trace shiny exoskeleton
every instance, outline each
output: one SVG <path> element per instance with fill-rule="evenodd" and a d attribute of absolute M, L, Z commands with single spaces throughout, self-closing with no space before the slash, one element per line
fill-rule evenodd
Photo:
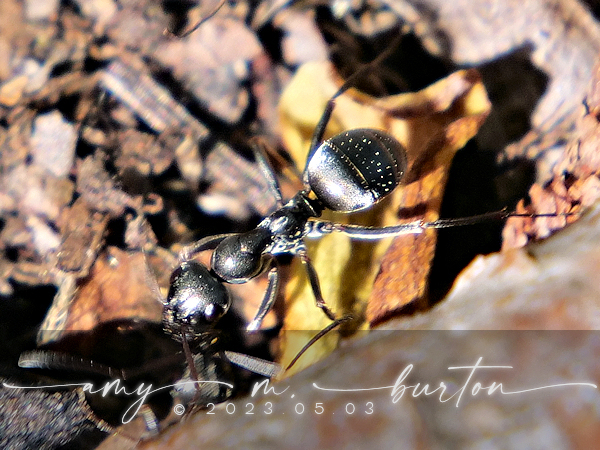
<path fill-rule="evenodd" d="M 187 362 L 187 367 L 183 378 L 175 389 L 177 396 L 185 403 L 206 404 L 208 398 L 213 403 L 224 401 L 231 393 L 231 388 L 223 394 L 223 387 L 217 383 L 203 388 L 203 382 L 216 378 L 206 376 L 214 374 L 214 369 L 219 367 L 217 361 L 223 367 L 230 363 L 235 364 L 260 375 L 271 377 L 278 373 L 280 367 L 274 363 L 235 352 L 227 351 L 215 353 L 213 342 L 216 336 L 213 330 L 215 324 L 228 310 L 231 304 L 230 296 L 224 284 L 203 265 L 193 260 L 185 260 L 172 272 L 167 300 L 163 304 L 163 329 L 177 340 L 182 342 Z"/>
<path fill-rule="evenodd" d="M 275 300 L 279 281 L 276 259 L 278 255 L 289 254 L 300 257 L 306 268 L 317 305 L 334 321 L 335 317 L 326 305 L 321 293 L 317 274 L 307 254 L 303 238 L 318 236 L 335 231 L 345 232 L 359 238 L 380 238 L 379 234 L 388 231 L 348 226 L 315 220 L 326 209 L 343 212 L 353 212 L 371 207 L 397 187 L 407 169 L 406 151 L 397 140 L 383 130 L 369 129 L 353 129 L 323 141 L 323 136 L 338 96 L 344 92 L 363 71 L 359 71 L 331 98 L 314 133 L 303 177 L 304 188 L 284 205 L 276 177 L 258 145 L 254 146 L 256 160 L 277 203 L 277 209 L 252 230 L 245 233 L 211 236 L 194 243 L 181 253 L 182 264 L 173 275 L 171 289 L 164 309 L 163 322 L 165 329 L 183 336 L 189 334 L 190 338 L 218 319 L 228 308 L 230 301 L 225 289 L 220 287 L 219 283 L 243 283 L 265 272 L 269 273 L 268 289 L 259 310 L 247 329 L 256 331 Z M 198 252 L 215 245 L 210 270 L 189 260 Z M 394 234 L 408 231 L 395 230 Z"/>
<path fill-rule="evenodd" d="M 276 296 L 278 284 L 278 275 L 275 257 L 282 254 L 298 255 L 306 267 L 317 303 L 333 321 L 335 317 L 322 298 L 317 275 L 306 252 L 304 238 L 343 229 L 326 222 L 310 220 L 320 216 L 324 209 L 346 212 L 358 211 L 370 207 L 393 191 L 400 182 L 406 170 L 406 152 L 400 143 L 384 131 L 372 129 L 354 129 L 340 134 L 323 142 L 311 152 L 303 176 L 305 187 L 283 206 L 277 181 L 259 148 L 255 148 L 255 155 L 279 206 L 254 229 L 244 233 L 208 237 L 187 248 L 182 254 L 182 264 L 173 274 L 163 317 L 165 328 L 179 334 L 187 332 L 194 334 L 215 321 L 228 310 L 230 301 L 223 283 L 244 283 L 269 269 L 269 285 L 264 299 L 255 318 L 248 326 L 248 330 L 256 330 L 271 307 Z M 210 270 L 189 259 L 196 253 L 216 243 Z M 319 141 L 324 130 L 318 129 L 313 141 Z M 370 237 L 374 230 L 365 228 L 365 233 Z M 326 125 L 328 115 L 322 123 Z M 331 108 L 325 113 L 331 115 Z"/>
<path fill-rule="evenodd" d="M 231 235 L 221 239 L 212 255 L 211 269 L 218 278 L 228 283 L 243 283 L 270 269 L 270 283 L 264 300 L 255 318 L 248 326 L 248 330 L 256 330 L 275 300 L 278 281 L 276 255 L 289 254 L 299 256 L 306 267 L 317 303 L 333 321 L 334 316 L 326 306 L 321 294 L 317 275 L 306 252 L 304 238 L 310 235 L 321 234 L 324 222 L 310 220 L 320 216 L 324 209 L 346 212 L 354 212 L 370 207 L 393 191 L 400 182 L 406 170 L 406 154 L 404 148 L 392 137 L 383 131 L 371 129 L 355 129 L 340 134 L 324 142 L 311 153 L 304 174 L 305 188 L 284 205 L 281 205 L 281 196 L 275 177 L 263 161 L 261 165 L 280 207 L 267 217 L 254 229 L 245 233 Z M 258 159 L 263 158 L 257 151 Z"/>
<path fill-rule="evenodd" d="M 323 206 L 334 211 L 349 212 L 357 211 L 370 207 L 393 190 L 400 182 L 407 168 L 406 151 L 399 142 L 383 131 L 371 129 L 354 129 L 335 136 L 320 145 L 309 160 L 306 168 L 304 180 Z M 300 192 L 305 198 L 307 193 Z"/>
<path fill-rule="evenodd" d="M 169 292 L 163 310 L 163 323 L 165 330 L 178 339 L 194 340 L 194 333 L 190 336 L 186 335 L 191 330 L 198 332 L 210 329 L 229 309 L 231 302 L 228 291 L 220 280 L 210 273 L 206 267 L 196 261 L 190 260 L 182 263 L 171 275 Z"/>

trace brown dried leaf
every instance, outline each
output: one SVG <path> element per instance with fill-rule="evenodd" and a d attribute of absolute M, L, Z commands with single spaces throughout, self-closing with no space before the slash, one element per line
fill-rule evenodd
<path fill-rule="evenodd" d="M 102 236 L 106 226 L 108 217 L 99 213 L 95 213 L 83 199 L 79 197 L 72 206 L 63 210 L 58 224 L 61 229 L 63 239 L 57 255 L 57 268 L 65 272 L 74 272 L 76 276 L 86 276 L 90 267 L 94 260 L 101 244 Z"/>
<path fill-rule="evenodd" d="M 36 215 L 49 221 L 56 221 L 64 207 L 70 202 L 73 192 L 73 183 L 65 178 L 58 178 L 47 172 L 38 166 L 22 164 L 4 173 L 0 183 L 0 187 L 8 196 L 14 200 L 13 206 L 22 214 Z"/>
<path fill-rule="evenodd" d="M 113 320 L 135 318 L 158 322 L 161 320 L 162 306 L 148 280 L 149 274 L 145 269 L 146 265 L 145 257 L 141 252 L 131 253 L 125 252 L 115 247 L 108 247 L 105 253 L 99 256 L 91 270 L 89 276 L 77 291 L 76 295 L 70 303 L 68 317 L 65 327 L 65 331 L 78 331 L 91 330 L 99 324 Z"/>
<path fill-rule="evenodd" d="M 198 30 L 182 39 L 176 39 L 163 42 L 153 55 L 165 66 L 173 68 L 175 75 L 186 83 L 187 87 L 202 101 L 206 103 L 209 111 L 227 121 L 233 123 L 238 121 L 249 104 L 249 96 L 247 90 L 242 87 L 242 82 L 249 75 L 245 64 L 262 54 L 262 48 L 256 36 L 243 22 L 230 17 L 222 17 L 218 15 L 205 22 Z"/>
<path fill-rule="evenodd" d="M 101 153 L 97 152 L 96 154 L 88 156 L 85 159 L 77 161 L 77 190 L 84 199 L 98 211 L 105 212 L 115 216 L 120 216 L 125 210 L 127 206 L 136 209 L 138 203 L 135 199 L 125 192 L 118 186 L 104 167 L 104 161 Z"/>
<path fill-rule="evenodd" d="M 239 218 L 248 218 L 252 213 L 251 209 L 264 216 L 273 210 L 275 203 L 273 196 L 269 190 L 263 175 L 256 166 L 241 156 L 223 142 L 219 142 L 207 157 L 205 164 L 205 179 L 211 183 L 209 189 L 199 197 L 199 203 L 203 210 L 213 213 L 226 211 L 228 216 Z"/>
<path fill-rule="evenodd" d="M 415 307 L 427 306 L 426 286 L 430 265 L 434 255 L 436 240 L 435 230 L 428 230 L 423 234 L 399 236 L 395 239 L 381 262 L 381 270 L 374 284 L 367 307 L 367 319 L 371 325 L 378 323 L 392 316 L 407 305 Z M 416 220 L 433 221 L 438 219 L 446 181 L 451 162 L 455 152 L 463 146 L 475 134 L 487 115 L 487 110 L 470 110 L 466 107 L 465 116 L 449 122 L 442 135 L 433 137 L 412 167 L 409 177 L 416 180 L 404 187 L 400 201 L 401 208 L 400 215 L 405 223 Z M 464 98 L 465 103 L 474 99 L 478 94 L 471 93 Z M 479 99 L 482 103 L 476 107 L 486 107 L 487 96 Z"/>
<path fill-rule="evenodd" d="M 585 2 L 569 0 L 531 0 L 523 1 L 477 0 L 464 0 L 452 2 L 443 2 L 439 0 L 421 0 L 416 8 L 408 2 L 385 0 L 386 4 L 403 18 L 421 39 L 424 46 L 434 53 L 442 54 L 457 64 L 473 66 L 493 60 L 526 46 L 531 54 L 531 61 L 549 77 L 545 93 L 533 112 L 532 123 L 537 129 L 549 119 L 563 114 L 579 104 L 593 69 L 594 60 L 600 50 L 600 27 Z"/>
<path fill-rule="evenodd" d="M 149 134 L 137 131 L 138 130 L 129 129 L 119 134 L 119 140 L 121 143 L 121 151 L 116 160 L 116 164 L 121 174 L 128 169 L 134 169 L 144 176 L 148 176 L 149 174 L 158 175 L 162 173 L 172 164 L 174 157 L 173 147 L 169 145 L 175 143 L 167 141 L 169 140 L 168 132 L 161 136 L 163 139 L 158 140 Z M 173 137 L 172 141 L 178 140 Z"/>
<path fill-rule="evenodd" d="M 557 213 L 561 214 L 574 212 L 579 207 L 590 207 L 600 196 L 600 131 L 598 86 L 600 85 L 600 60 L 596 65 L 585 102 L 585 106 L 578 108 L 574 115 L 574 127 L 566 131 L 563 126 L 558 126 L 549 134 L 555 138 L 558 136 L 566 142 L 557 148 L 561 151 L 556 155 L 557 164 L 554 170 L 549 173 L 549 181 L 543 184 L 535 183 L 529 190 L 530 203 L 525 207 L 522 201 L 518 206 L 518 212 L 542 214 Z M 510 218 L 503 231 L 503 249 L 514 248 L 525 245 L 529 240 L 545 238 L 552 232 L 556 231 L 575 220 L 575 216 L 552 218 Z"/>
<path fill-rule="evenodd" d="M 436 220 L 447 170 L 455 152 L 473 136 L 489 112 L 489 102 L 475 70 L 458 72 L 420 92 L 375 99 L 351 90 L 339 97 L 326 133 L 326 138 L 347 129 L 368 127 L 386 130 L 398 139 L 407 149 L 409 165 L 406 184 L 400 187 L 387 199 L 364 213 L 348 215 L 323 214 L 326 219 L 373 226 L 398 224 L 398 213 L 410 220 Z M 393 311 L 414 300 L 422 293 L 435 239 L 430 232 L 418 237 L 418 245 L 415 249 L 415 237 L 398 238 L 395 252 L 386 259 L 388 265 L 383 269 L 376 287 L 386 285 L 386 296 L 370 292 L 389 239 L 375 244 L 353 243 L 343 235 L 330 235 L 308 244 L 309 254 L 319 274 L 324 298 L 338 316 L 351 312 L 355 317 L 362 318 L 366 309 L 368 323 L 376 322 Z M 342 84 L 332 76 L 330 64 L 311 63 L 302 66 L 284 93 L 280 104 L 283 139 L 298 167 L 303 167 L 312 132 L 327 102 Z M 300 263 L 296 261 L 291 269 L 295 277 L 286 285 L 287 313 L 283 330 L 320 330 L 330 322 L 314 305 L 314 297 Z M 297 341 L 294 345 L 284 344 L 283 364 L 289 362 L 303 344 Z M 317 347 L 330 348 L 335 346 L 336 337 L 332 335 L 318 342 L 311 351 L 317 354 L 324 353 Z M 408 272 L 414 279 L 411 290 L 402 291 Z M 388 266 L 399 260 L 397 271 Z"/>

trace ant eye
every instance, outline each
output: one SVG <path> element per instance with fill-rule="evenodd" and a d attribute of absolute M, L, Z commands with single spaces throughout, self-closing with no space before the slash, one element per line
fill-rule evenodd
<path fill-rule="evenodd" d="M 225 314 L 226 310 L 218 304 L 212 303 L 208 304 L 204 310 L 203 315 L 204 320 L 207 324 L 211 324 L 215 322 L 221 318 Z"/>

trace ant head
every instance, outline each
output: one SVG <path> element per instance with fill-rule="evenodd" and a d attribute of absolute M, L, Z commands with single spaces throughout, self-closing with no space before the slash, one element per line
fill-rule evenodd
<path fill-rule="evenodd" d="M 163 325 L 166 331 L 174 335 L 180 335 L 184 328 L 188 329 L 195 334 L 198 334 L 215 324 L 229 309 L 231 302 L 227 289 L 206 267 L 195 261 L 185 261 L 172 274 L 170 287 L 167 299 L 163 312 Z"/>
<path fill-rule="evenodd" d="M 211 267 L 215 274 L 224 280 L 229 283 L 243 283 L 257 276 L 263 272 L 266 261 L 265 250 L 271 239 L 271 234 L 269 230 L 265 228 L 259 227 L 246 233 L 233 235 L 224 239 L 216 248 L 212 255 L 211 262 Z"/>
<path fill-rule="evenodd" d="M 396 139 L 381 130 L 369 129 L 354 129 L 337 135 L 321 144 L 312 156 L 306 168 L 304 178 L 319 200 L 329 209 L 342 212 L 353 212 L 368 208 L 392 192 L 400 182 L 407 169 L 407 158 L 405 149 Z"/>

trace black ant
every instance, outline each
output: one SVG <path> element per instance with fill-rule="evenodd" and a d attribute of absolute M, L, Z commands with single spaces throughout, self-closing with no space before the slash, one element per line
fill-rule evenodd
<path fill-rule="evenodd" d="M 341 212 L 355 212 L 369 208 L 391 193 L 401 182 L 407 169 L 407 158 L 405 149 L 396 139 L 384 131 L 375 129 L 351 129 L 324 141 L 323 136 L 335 105 L 336 98 L 346 91 L 358 77 L 386 56 L 387 51 L 349 78 L 328 102 L 312 137 L 306 165 L 302 175 L 303 189 L 284 205 L 277 179 L 264 154 L 263 148 L 255 142 L 253 150 L 258 164 L 277 203 L 277 209 L 261 221 L 256 228 L 244 233 L 221 234 L 204 238 L 185 248 L 179 256 L 183 263 L 179 270 L 189 276 L 188 285 L 197 284 L 199 291 L 196 295 L 169 296 L 165 309 L 164 323 L 166 328 L 175 329 L 184 324 L 193 329 L 197 324 L 216 321 L 229 307 L 222 283 L 244 283 L 268 271 L 268 287 L 262 302 L 254 318 L 247 327 L 247 331 L 256 331 L 275 301 L 279 282 L 277 256 L 285 254 L 299 256 L 306 270 L 317 305 L 334 322 L 336 317 L 326 304 L 321 293 L 318 276 L 307 253 L 304 239 L 318 237 L 337 231 L 359 240 L 375 240 L 405 234 L 418 234 L 429 228 L 446 228 L 514 217 L 548 217 L 556 214 L 524 214 L 510 213 L 506 209 L 481 215 L 455 219 L 442 219 L 431 222 L 417 221 L 396 226 L 370 227 L 317 220 L 325 209 Z M 189 261 L 194 255 L 210 247 L 215 247 L 211 259 L 210 270 L 196 263 L 192 267 Z"/>
<path fill-rule="evenodd" d="M 384 131 L 375 129 L 353 129 L 322 141 L 337 98 L 349 88 L 359 76 L 385 55 L 381 56 L 350 77 L 328 102 L 312 137 L 306 164 L 302 175 L 303 189 L 284 204 L 278 181 L 260 146 L 256 144 L 253 148 L 256 160 L 277 203 L 277 209 L 261 221 L 256 228 L 244 233 L 221 234 L 204 238 L 185 248 L 180 255 L 180 264 L 171 276 L 169 293 L 163 308 L 163 329 L 183 344 L 188 368 L 181 380 L 195 384 L 211 376 L 207 371 L 214 362 L 215 355 L 210 350 L 214 337 L 212 327 L 229 309 L 231 302 L 225 283 L 244 283 L 268 271 L 268 286 L 262 302 L 255 316 L 246 329 L 256 332 L 275 301 L 279 284 L 277 256 L 287 254 L 300 257 L 306 270 L 317 305 L 333 323 L 325 332 L 341 322 L 327 306 L 321 292 L 318 276 L 307 253 L 304 239 L 318 237 L 334 232 L 344 233 L 354 239 L 373 240 L 404 234 L 418 234 L 427 229 L 452 227 L 511 217 L 532 217 L 555 216 L 551 214 L 534 215 L 510 213 L 505 210 L 458 219 L 444 219 L 431 222 L 420 221 L 389 227 L 368 227 L 317 220 L 325 209 L 341 212 L 354 212 L 370 208 L 392 192 L 401 182 L 407 170 L 406 150 L 396 139 Z M 273 363 L 230 352 L 223 352 L 228 360 L 261 374 L 272 376 L 279 370 Z M 197 387 L 192 392 L 180 389 L 173 392 L 187 403 L 227 398 L 228 393 L 218 392 L 205 395 Z M 30 367 L 57 366 L 60 358 L 48 352 L 24 355 Z M 209 268 L 191 259 L 198 253 L 215 245 Z"/>

